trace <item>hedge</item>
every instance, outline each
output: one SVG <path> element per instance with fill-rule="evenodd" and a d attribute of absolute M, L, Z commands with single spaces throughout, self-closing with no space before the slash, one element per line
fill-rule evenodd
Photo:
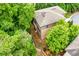
<path fill-rule="evenodd" d="M 64 51 L 67 46 L 75 39 L 78 34 L 79 36 L 79 26 L 77 25 L 71 25 L 68 23 L 62 20 L 60 21 L 53 27 L 49 30 L 47 35 L 46 38 L 46 43 L 48 47 L 48 48 L 53 54 L 57 55 Z"/>
<path fill-rule="evenodd" d="M 77 3 L 37 3 L 35 7 L 36 9 L 36 10 L 45 8 L 55 6 L 59 6 L 65 10 L 66 11 L 70 13 L 72 13 L 78 11 L 79 11 L 79 4 Z"/>

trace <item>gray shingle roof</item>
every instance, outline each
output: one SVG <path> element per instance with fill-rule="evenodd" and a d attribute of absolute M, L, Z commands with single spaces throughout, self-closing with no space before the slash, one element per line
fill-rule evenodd
<path fill-rule="evenodd" d="M 77 37 L 76 38 L 65 50 L 66 50 L 66 53 L 67 51 L 70 55 L 75 56 L 79 56 L 79 36 Z"/>
<path fill-rule="evenodd" d="M 57 8 L 56 7 L 60 9 L 57 10 L 62 10 L 62 9 L 57 6 L 53 7 L 47 8 L 46 9 L 38 10 L 35 12 L 35 18 L 40 27 L 50 24 L 56 22 L 61 19 L 66 19 L 62 14 L 62 13 L 56 12 L 54 9 L 54 11 L 49 9 L 53 8 Z M 63 13 L 64 15 L 65 11 L 63 11 Z"/>

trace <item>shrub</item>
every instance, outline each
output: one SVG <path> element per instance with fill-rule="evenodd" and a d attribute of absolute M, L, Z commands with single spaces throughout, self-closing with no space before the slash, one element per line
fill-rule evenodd
<path fill-rule="evenodd" d="M 78 36 L 79 32 L 79 26 L 76 25 L 72 25 L 70 28 L 70 33 L 69 38 L 70 36 L 70 42 L 71 42 L 76 38 L 74 37 Z"/>
<path fill-rule="evenodd" d="M 31 55 L 29 56 L 36 55 L 36 50 L 32 40 L 31 34 L 30 36 L 26 31 L 16 31 L 14 37 L 16 37 L 18 40 L 16 44 L 16 50 L 15 48 L 16 51 L 12 54 L 15 55 L 20 55 L 21 54 L 26 56 Z M 22 53 L 20 53 L 21 50 Z M 18 52 L 19 52 L 19 53 L 18 54 Z"/>
<path fill-rule="evenodd" d="M 59 6 L 65 10 L 66 11 L 71 13 L 79 10 L 78 6 L 79 8 L 79 4 L 75 3 L 37 3 L 35 7 L 36 7 L 36 10 L 45 8 L 55 6 Z"/>
<path fill-rule="evenodd" d="M 34 4 L 0 4 L 0 29 L 4 30 L 6 32 L 12 32 L 17 29 L 21 29 L 26 30 L 24 29 L 28 30 L 30 28 L 32 19 L 34 17 L 34 13 L 35 7 L 34 9 Z"/>
<path fill-rule="evenodd" d="M 46 41 L 47 45 L 51 52 L 52 50 L 52 52 L 57 54 L 63 51 L 64 49 L 64 47 L 65 49 L 69 42 L 69 36 L 68 38 L 69 32 L 68 26 L 67 28 L 65 25 L 57 25 L 51 28 L 51 29 L 48 33 L 47 38 L 46 36 Z"/>
<path fill-rule="evenodd" d="M 32 41 L 32 37 L 25 31 L 24 31 L 18 30 L 20 31 L 16 31 L 14 36 L 5 36 L 5 37 L 1 42 L 1 40 L 0 38 L 1 43 L 0 41 L 0 55 L 1 55 L 4 56 L 2 55 L 7 56 L 11 55 L 16 56 L 29 56 L 36 55 L 36 50 Z M 1 37 L 1 33 L 0 35 Z"/>
<path fill-rule="evenodd" d="M 0 55 L 5 56 L 11 56 L 9 55 L 16 56 L 27 56 L 28 55 L 29 56 L 36 55 L 36 50 L 34 44 L 33 44 L 31 35 L 27 32 L 30 28 L 32 19 L 34 17 L 34 13 L 35 7 L 34 9 L 34 4 L 0 4 Z"/>
<path fill-rule="evenodd" d="M 48 47 L 49 50 L 56 54 L 58 54 L 62 52 L 63 50 L 64 52 L 64 50 L 70 43 L 70 42 L 74 40 L 75 38 L 79 33 L 79 26 L 75 25 L 72 25 L 68 23 L 63 20 L 59 21 L 56 25 L 57 26 L 52 27 L 49 31 L 46 37 L 46 43 Z"/>

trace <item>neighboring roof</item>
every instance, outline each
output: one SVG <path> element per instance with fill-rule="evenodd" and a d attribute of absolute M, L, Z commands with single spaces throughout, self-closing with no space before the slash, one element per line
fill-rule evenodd
<path fill-rule="evenodd" d="M 50 10 L 56 12 L 60 14 L 64 14 L 67 13 L 67 12 L 63 10 L 63 9 L 58 6 L 54 6 L 52 7 L 46 8 L 35 11 L 35 13 L 38 12 L 42 12 L 46 10 Z"/>
<path fill-rule="evenodd" d="M 75 56 L 79 56 L 79 35 L 69 46 L 65 49 L 67 53 L 68 52 L 70 55 Z"/>
<path fill-rule="evenodd" d="M 62 15 L 60 14 L 50 10 L 43 10 L 45 11 L 36 13 L 36 17 L 35 18 L 40 27 L 53 23 L 54 23 L 61 19 L 67 19 Z"/>
<path fill-rule="evenodd" d="M 68 51 L 63 55 L 66 56 L 79 56 L 79 50 L 70 51 L 72 50 Z"/>
<path fill-rule="evenodd" d="M 76 38 L 65 50 L 68 51 L 73 50 L 71 51 L 78 50 L 79 50 L 79 36 L 77 37 Z"/>
<path fill-rule="evenodd" d="M 73 22 L 73 24 L 79 25 L 79 12 L 74 13 L 71 17 L 70 17 Z"/>

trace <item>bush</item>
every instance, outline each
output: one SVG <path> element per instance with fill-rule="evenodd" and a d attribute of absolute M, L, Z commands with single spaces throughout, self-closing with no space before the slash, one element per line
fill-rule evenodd
<path fill-rule="evenodd" d="M 20 31 L 16 31 L 14 36 L 5 36 L 3 40 L 0 39 L 0 55 L 5 56 L 11 56 L 9 55 L 16 56 L 29 56 L 36 55 L 36 50 L 32 41 L 32 37 L 25 31 L 24 31 L 18 30 Z M 1 37 L 1 33 L 0 35 Z M 3 34 L 4 34 L 4 33 L 3 32 Z"/>
<path fill-rule="evenodd" d="M 69 38 L 70 36 L 70 42 L 71 42 L 76 38 L 74 37 L 78 36 L 79 32 L 79 26 L 76 25 L 72 25 L 70 28 L 70 33 Z"/>
<path fill-rule="evenodd" d="M 79 10 L 78 6 L 79 8 L 79 4 L 75 3 L 37 3 L 35 7 L 36 7 L 36 10 L 45 8 L 55 6 L 59 6 L 65 10 L 66 11 L 71 13 Z"/>
<path fill-rule="evenodd" d="M 35 7 L 34 9 L 34 4 L 0 4 L 0 29 L 4 30 L 5 32 L 12 32 L 16 30 L 17 29 L 21 29 L 26 30 L 24 29 L 28 30 L 30 28 L 32 19 L 34 17 L 34 13 Z M 9 33 L 9 34 L 10 34 L 11 33 Z"/>
<path fill-rule="evenodd" d="M 65 49 L 69 42 L 69 36 L 68 38 L 69 32 L 68 26 L 67 28 L 65 25 L 60 25 L 62 24 L 58 25 L 57 25 L 51 28 L 51 29 L 48 33 L 47 38 L 46 36 L 46 41 L 47 45 L 51 52 L 52 50 L 52 52 L 57 54 L 63 51 L 64 49 L 64 47 Z"/>
<path fill-rule="evenodd" d="M 34 4 L 0 4 L 0 56 L 11 56 L 9 55 L 16 56 L 29 56 L 36 55 L 36 50 L 34 44 L 33 44 L 31 35 L 27 32 L 30 28 L 32 19 L 34 17 L 34 13 L 35 7 L 34 9 Z"/>
<path fill-rule="evenodd" d="M 75 25 L 77 26 L 73 25 L 71 25 L 68 23 L 62 20 L 60 21 L 55 25 L 57 26 L 52 27 L 49 31 L 46 37 L 46 43 L 48 47 L 49 50 L 56 54 L 58 54 L 62 52 L 63 50 L 64 52 L 64 50 L 71 42 L 71 40 L 72 42 L 79 33 L 79 26 Z"/>

